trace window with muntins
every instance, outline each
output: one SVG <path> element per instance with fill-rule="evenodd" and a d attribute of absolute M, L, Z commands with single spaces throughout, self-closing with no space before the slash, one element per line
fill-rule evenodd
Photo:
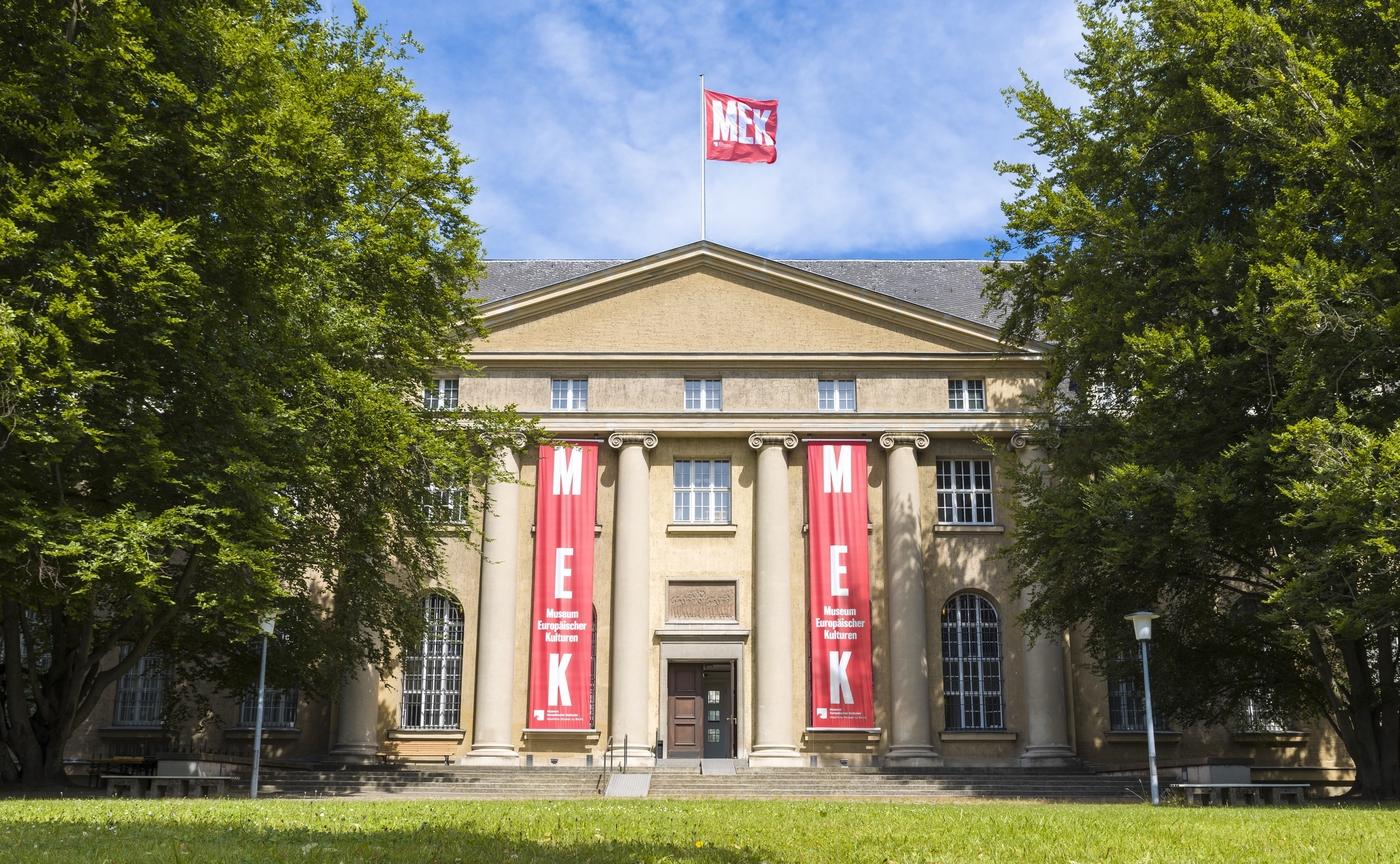
<path fill-rule="evenodd" d="M 947 730 L 991 730 L 1004 728 L 1002 695 L 1001 636 L 998 615 L 990 602 L 978 594 L 964 593 L 953 596 L 942 611 L 943 683 Z"/>
<path fill-rule="evenodd" d="M 1139 677 L 1134 675 L 1109 677 L 1108 682 L 1110 731 L 1146 732 L 1146 715 L 1145 701 Z M 1166 730 L 1170 727 L 1164 722 L 1160 712 L 1154 711 L 1154 725 L 1157 730 Z M 1135 655 L 1125 654 L 1122 662 L 1129 665 L 1136 661 Z"/>
<path fill-rule="evenodd" d="M 992 503 L 991 462 L 986 459 L 940 459 L 936 462 L 938 522 L 948 524 L 993 524 Z"/>
<path fill-rule="evenodd" d="M 551 380 L 551 409 L 558 411 L 586 411 L 588 407 L 588 378 L 577 378 L 567 379 L 557 378 Z"/>
<path fill-rule="evenodd" d="M 438 594 L 428 594 L 423 601 L 425 627 L 422 641 L 408 652 L 404 658 L 400 726 L 404 729 L 459 729 L 461 696 L 464 617 L 460 606 L 451 598 Z"/>
<path fill-rule="evenodd" d="M 980 379 L 949 379 L 948 386 L 949 410 L 956 411 L 986 411 L 984 380 Z"/>
<path fill-rule="evenodd" d="M 722 409 L 722 387 L 720 379 L 687 379 L 684 383 L 684 408 L 688 411 L 718 411 Z"/>
<path fill-rule="evenodd" d="M 1253 698 L 1247 700 L 1241 708 L 1235 726 L 1238 731 L 1249 732 L 1284 733 L 1293 730 L 1296 724 L 1282 718 L 1261 701 Z"/>
<path fill-rule="evenodd" d="M 443 487 L 429 485 L 424 493 L 423 505 L 427 518 L 433 522 L 443 524 L 463 524 L 465 520 L 464 493 L 460 488 L 451 486 Z"/>
<path fill-rule="evenodd" d="M 264 709 L 263 724 L 264 728 L 294 728 L 296 724 L 299 693 L 295 688 L 273 688 L 269 687 L 264 689 Z M 245 692 L 240 706 L 239 726 L 252 728 L 256 725 L 257 689 L 255 685 Z"/>
<path fill-rule="evenodd" d="M 856 406 L 855 379 L 818 379 L 818 410 L 826 412 L 855 412 Z"/>
<path fill-rule="evenodd" d="M 166 676 L 160 655 L 149 653 L 142 657 L 119 679 L 115 699 L 114 726 L 158 727 L 162 724 L 165 695 Z"/>
<path fill-rule="evenodd" d="M 674 523 L 729 524 L 731 519 L 730 460 L 691 460 L 675 460 L 673 468 L 674 504 Z"/>
<path fill-rule="evenodd" d="M 459 380 L 451 378 L 441 378 L 435 380 L 424 389 L 423 396 L 423 409 L 432 411 L 457 409 L 459 402 Z"/>

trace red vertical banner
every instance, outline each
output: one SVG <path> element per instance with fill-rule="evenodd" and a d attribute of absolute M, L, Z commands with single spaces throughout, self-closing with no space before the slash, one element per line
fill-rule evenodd
<path fill-rule="evenodd" d="M 825 441 L 807 443 L 807 462 L 809 528 L 809 599 L 811 682 L 811 727 L 818 729 L 867 729 L 875 727 L 868 549 L 867 470 L 867 441 Z"/>
<path fill-rule="evenodd" d="M 540 446 L 537 489 L 528 729 L 587 729 L 591 727 L 590 695 L 592 686 L 594 549 L 597 491 L 597 445 L 592 443 L 568 443 L 562 446 Z"/>

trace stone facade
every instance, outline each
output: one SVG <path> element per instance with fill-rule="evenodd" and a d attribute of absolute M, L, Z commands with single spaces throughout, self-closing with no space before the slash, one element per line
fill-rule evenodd
<path fill-rule="evenodd" d="M 448 573 L 440 591 L 456 600 L 463 617 L 459 725 L 444 731 L 401 726 L 401 673 L 382 681 L 369 669 L 352 678 L 335 706 L 302 705 L 297 726 L 273 739 L 274 751 L 288 757 L 369 761 L 379 756 L 486 764 L 597 764 L 608 750 L 643 764 L 668 753 L 669 668 L 680 663 L 724 665 L 733 694 L 733 755 L 759 765 L 857 764 L 1141 767 L 1146 760 L 1141 732 L 1112 730 L 1108 685 L 1094 674 L 1075 634 L 1028 643 L 1015 620 L 1020 607 L 999 551 L 1013 533 L 1002 475 L 1010 461 L 1043 459 L 1041 448 L 1026 439 L 1026 401 L 1043 377 L 1041 345 L 1003 346 L 990 323 L 960 315 L 969 298 L 914 298 L 839 281 L 814 272 L 705 243 L 503 293 L 488 281 L 485 314 L 492 335 L 474 348 L 478 371 L 440 370 L 459 383 L 461 404 L 516 405 L 557 436 L 600 441 L 594 595 L 597 618 L 594 730 L 543 734 L 526 729 L 537 455 L 525 446 L 497 454 L 510 481 L 492 485 L 490 512 L 471 516 L 484 541 L 478 547 L 446 534 Z M 877 728 L 837 733 L 808 730 L 804 438 L 868 439 L 869 541 Z M 1158 749 L 1165 767 L 1219 757 L 1251 758 L 1262 777 L 1344 780 L 1350 774 L 1335 739 L 1317 723 L 1286 731 L 1191 729 L 1165 733 Z M 949 599 L 967 591 L 989 602 L 999 622 L 999 719 L 978 729 L 947 722 L 941 618 Z M 671 471 L 676 460 L 728 460 L 731 513 L 721 524 L 676 522 Z M 992 476 L 992 518 L 971 525 L 940 518 L 938 460 L 986 460 Z M 819 411 L 818 380 L 854 380 L 855 411 Z M 587 410 L 552 409 L 551 379 L 587 379 Z M 722 411 L 685 410 L 685 381 L 720 380 Z M 984 410 L 953 410 L 948 381 L 982 381 Z M 74 748 L 115 733 L 97 718 Z M 204 733 L 211 741 L 236 734 L 227 722 Z"/>

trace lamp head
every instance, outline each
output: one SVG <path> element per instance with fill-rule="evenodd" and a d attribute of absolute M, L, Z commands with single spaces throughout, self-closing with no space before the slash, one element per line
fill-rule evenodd
<path fill-rule="evenodd" d="M 266 614 L 259 620 L 259 626 L 264 635 L 270 637 L 274 634 L 278 613 L 274 611 Z"/>
<path fill-rule="evenodd" d="M 1136 638 L 1140 641 L 1150 641 L 1152 636 L 1152 621 L 1160 616 L 1156 612 L 1146 611 L 1140 611 L 1124 616 L 1126 620 L 1132 622 Z"/>

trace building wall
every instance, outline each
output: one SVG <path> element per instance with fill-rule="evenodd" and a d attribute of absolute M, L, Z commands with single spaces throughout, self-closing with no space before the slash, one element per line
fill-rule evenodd
<path fill-rule="evenodd" d="M 459 377 L 463 405 L 515 405 L 561 437 L 604 439 L 615 430 L 654 430 L 659 442 L 648 454 L 650 631 L 648 723 L 659 736 L 665 725 L 663 650 L 679 627 L 667 618 L 667 583 L 735 583 L 738 615 L 721 642 L 740 642 L 740 755 L 752 745 L 756 719 L 754 571 L 757 455 L 747 441 L 753 432 L 791 432 L 801 436 L 869 438 L 869 551 L 878 738 L 808 734 L 807 554 L 803 447 L 787 453 L 793 697 L 790 720 L 802 756 L 822 762 L 873 763 L 890 748 L 893 723 L 890 591 L 884 541 L 888 455 L 874 440 L 888 430 L 926 433 L 931 440 L 917 455 L 929 707 L 934 745 L 946 765 L 1015 765 L 1029 743 L 1028 687 L 1034 674 L 1016 617 L 1018 605 L 1001 551 L 1014 533 L 1004 486 L 1012 436 L 1029 424 L 1029 402 L 1044 374 L 1034 351 L 1003 352 L 988 333 L 886 301 L 866 302 L 848 290 L 792 283 L 759 269 L 745 275 L 729 266 L 605 284 L 558 302 L 536 297 L 490 304 L 487 318 L 496 331 L 477 348 L 478 370 L 443 370 L 444 377 Z M 521 451 L 515 580 L 514 677 L 509 691 L 482 696 L 511 703 L 512 740 L 523 760 L 566 764 L 600 760 L 610 736 L 612 604 L 618 453 L 602 443 L 599 453 L 594 599 L 597 612 L 596 735 L 526 736 L 537 453 Z M 962 732 L 945 729 L 940 621 L 945 602 L 960 591 L 974 591 L 991 601 L 1000 619 L 1005 730 Z M 377 691 L 377 737 L 383 752 L 402 758 L 457 761 L 468 756 L 473 738 L 482 553 L 462 532 L 446 532 L 444 592 L 460 604 L 465 618 L 460 731 L 423 733 L 400 730 L 401 673 L 390 674 Z M 1163 763 L 1184 763 L 1222 756 L 1248 757 L 1279 775 L 1345 778 L 1346 760 L 1329 731 L 1312 725 L 1297 736 L 1249 736 L 1218 729 L 1189 729 L 1163 739 Z M 1141 734 L 1109 732 L 1107 690 L 1074 637 L 1064 639 L 1067 744 L 1080 761 L 1103 768 L 1135 768 L 1143 762 Z M 733 527 L 696 531 L 672 524 L 672 465 L 676 458 L 729 458 Z M 943 458 L 990 458 L 996 491 L 992 526 L 938 525 L 936 463 Z M 338 705 L 304 704 L 297 734 L 277 737 L 275 753 L 289 758 L 323 759 L 343 733 Z M 817 380 L 855 378 L 856 413 L 817 412 Z M 212 721 L 189 733 L 210 749 L 236 745 L 239 733 L 228 731 L 237 706 L 215 701 Z M 723 411 L 685 412 L 684 381 L 696 377 L 723 379 Z M 947 404 L 949 378 L 980 378 L 986 382 L 986 411 L 954 413 Z M 550 408 L 550 379 L 588 378 L 588 411 L 561 413 Z M 80 732 L 77 747 L 117 735 L 100 729 L 112 710 L 109 697 Z"/>

